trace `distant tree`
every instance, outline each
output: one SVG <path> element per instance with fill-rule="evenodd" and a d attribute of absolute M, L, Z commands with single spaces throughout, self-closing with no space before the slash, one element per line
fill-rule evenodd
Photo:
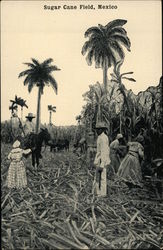
<path fill-rule="evenodd" d="M 18 106 L 15 104 L 13 102 L 11 106 L 9 106 L 9 110 L 11 110 L 11 117 L 13 117 L 17 115 Z"/>
<path fill-rule="evenodd" d="M 80 125 L 81 119 L 81 115 L 77 115 L 79 116 L 76 116 L 76 120 L 78 121 L 78 125 Z"/>
<path fill-rule="evenodd" d="M 32 62 L 34 63 L 24 63 L 30 68 L 24 71 L 19 74 L 19 77 L 24 77 L 25 75 L 24 85 L 27 85 L 29 93 L 30 93 L 34 86 L 37 86 L 38 88 L 37 108 L 36 127 L 36 133 L 38 133 L 40 122 L 40 108 L 41 96 L 43 93 L 44 87 L 47 86 L 51 85 L 57 95 L 57 90 L 58 88 L 56 80 L 55 80 L 51 74 L 53 71 L 57 71 L 61 69 L 59 69 L 54 65 L 49 65 L 54 61 L 51 58 L 46 60 L 42 63 L 40 63 L 35 59 L 32 58 Z"/>
<path fill-rule="evenodd" d="M 56 112 L 56 106 L 48 105 L 49 117 L 49 123 L 51 126 L 52 122 L 52 113 L 55 112 Z"/>
<path fill-rule="evenodd" d="M 24 98 L 19 97 L 18 98 L 16 94 L 15 97 L 15 99 L 14 100 L 10 100 L 11 103 L 12 101 L 12 105 L 8 108 L 12 110 L 12 114 L 15 109 L 16 111 L 16 105 L 17 107 L 20 106 L 21 108 L 21 120 L 23 120 L 23 109 L 24 107 L 28 108 L 28 106 L 26 104 L 26 100 L 22 99 Z"/>
<path fill-rule="evenodd" d="M 21 107 L 21 119 L 23 122 L 23 109 L 24 107 L 28 108 L 28 106 L 26 104 L 26 100 L 22 99 L 21 99 L 19 103 L 19 104 Z"/>

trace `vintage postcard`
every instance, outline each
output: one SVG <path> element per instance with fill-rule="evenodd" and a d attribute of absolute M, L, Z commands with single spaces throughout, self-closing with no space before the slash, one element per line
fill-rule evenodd
<path fill-rule="evenodd" d="M 162 211 L 163 191 L 163 109 L 162 60 L 162 16 L 160 0 L 124 0 L 104 1 L 98 0 L 68 1 L 11 1 L 3 0 L 1 4 L 1 184 L 1 230 L 1 249 L 29 249 L 33 250 L 58 249 L 159 249 L 163 247 L 161 226 L 163 219 Z"/>

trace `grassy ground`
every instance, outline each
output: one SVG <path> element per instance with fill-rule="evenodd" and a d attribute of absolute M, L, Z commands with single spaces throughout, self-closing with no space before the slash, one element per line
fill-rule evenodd
<path fill-rule="evenodd" d="M 25 160 L 28 180 L 28 187 L 23 191 L 9 191 L 5 185 L 9 163 L 7 157 L 12 145 L 1 144 L 1 186 L 2 194 L 1 198 L 2 218 L 2 241 L 1 245 L 3 250 L 12 249 L 94 249 L 160 249 L 161 245 L 161 236 L 163 232 L 161 225 L 163 221 L 163 206 L 161 202 L 150 200 L 156 196 L 146 187 L 141 190 L 130 190 L 115 178 L 113 179 L 108 178 L 108 198 L 97 199 L 93 192 L 94 169 L 91 170 L 85 156 L 79 157 L 72 152 L 64 152 L 52 153 L 47 150 L 43 153 L 43 158 L 37 172 L 32 169 L 30 159 Z"/>

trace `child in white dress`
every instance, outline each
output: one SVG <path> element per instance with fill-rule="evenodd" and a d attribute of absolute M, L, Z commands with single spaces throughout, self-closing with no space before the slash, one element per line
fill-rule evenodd
<path fill-rule="evenodd" d="M 11 161 L 8 172 L 7 181 L 7 187 L 10 188 L 16 188 L 20 189 L 26 187 L 27 185 L 27 183 L 26 170 L 23 162 L 22 159 L 24 155 L 27 155 L 32 151 L 29 149 L 24 150 L 20 148 L 20 143 L 17 139 L 17 141 L 15 141 L 13 145 L 13 149 L 11 151 L 8 156 L 8 159 L 11 160 Z"/>

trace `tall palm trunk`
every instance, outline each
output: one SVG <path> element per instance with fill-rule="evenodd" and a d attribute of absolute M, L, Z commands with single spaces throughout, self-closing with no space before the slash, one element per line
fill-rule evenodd
<path fill-rule="evenodd" d="M 51 123 L 52 116 L 52 111 L 50 111 L 49 118 L 49 123 L 51 126 L 52 122 Z"/>
<path fill-rule="evenodd" d="M 108 60 L 106 56 L 105 58 L 103 68 L 103 82 L 105 89 L 105 95 L 107 92 L 107 78 L 108 64 Z"/>
<path fill-rule="evenodd" d="M 37 106 L 37 110 L 36 125 L 36 133 L 38 133 L 40 125 L 40 109 L 41 95 L 41 89 L 42 88 L 38 87 L 38 93 Z"/>
<path fill-rule="evenodd" d="M 124 104 L 126 105 L 129 115 L 131 116 L 130 108 L 126 94 L 123 88 L 121 80 L 120 79 L 119 85 L 120 83 L 120 89 L 124 99 Z M 121 88 L 121 86 L 122 86 L 122 87 Z"/>
<path fill-rule="evenodd" d="M 21 122 L 23 122 L 23 107 L 21 107 Z"/>

